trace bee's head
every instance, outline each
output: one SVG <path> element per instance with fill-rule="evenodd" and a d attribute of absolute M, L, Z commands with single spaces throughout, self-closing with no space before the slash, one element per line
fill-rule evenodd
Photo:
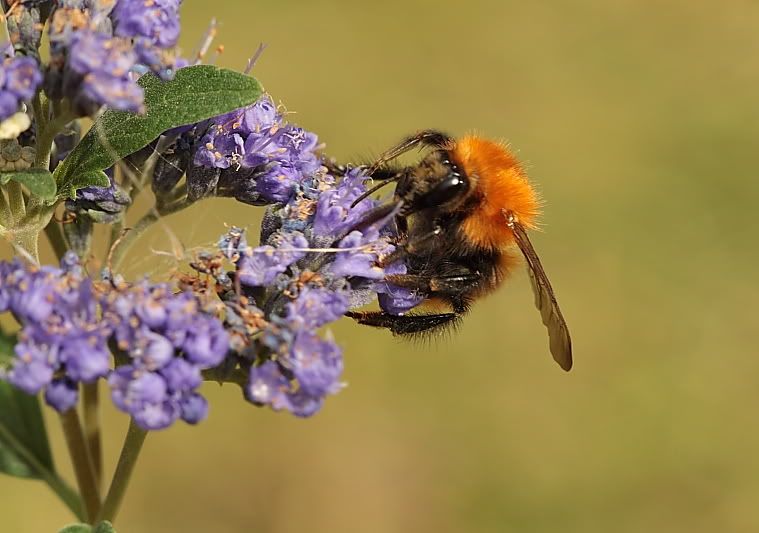
<path fill-rule="evenodd" d="M 462 207 L 472 191 L 470 180 L 462 168 L 455 163 L 451 158 L 448 151 L 441 149 L 429 153 L 417 166 L 409 168 L 407 172 L 400 180 L 396 192 L 396 197 L 404 201 L 404 212 L 408 214 L 426 210 L 433 209 L 443 214 L 452 212 Z"/>

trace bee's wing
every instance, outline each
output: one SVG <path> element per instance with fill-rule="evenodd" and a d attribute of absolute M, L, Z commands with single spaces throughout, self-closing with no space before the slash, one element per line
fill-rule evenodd
<path fill-rule="evenodd" d="M 572 350 L 570 334 L 567 325 L 557 302 L 554 292 L 537 255 L 528 237 L 525 229 L 512 214 L 507 214 L 508 224 L 514 235 L 517 244 L 526 259 L 530 279 L 535 299 L 535 305 L 541 314 L 542 320 L 548 331 L 550 351 L 554 359 L 566 372 L 572 368 Z"/>

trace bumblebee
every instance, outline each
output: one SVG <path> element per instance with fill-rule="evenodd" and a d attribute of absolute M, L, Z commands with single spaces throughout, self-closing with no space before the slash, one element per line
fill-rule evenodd
<path fill-rule="evenodd" d="M 380 311 L 350 312 L 346 314 L 361 324 L 388 329 L 396 335 L 411 336 L 434 332 L 454 324 L 467 312 L 474 301 L 495 290 L 519 263 L 519 250 L 525 260 L 535 298 L 535 304 L 548 331 L 550 350 L 556 362 L 567 372 L 572 366 L 571 338 L 551 285 L 526 232 L 534 228 L 539 211 L 538 198 L 518 161 L 504 144 L 472 135 L 455 139 L 436 130 L 425 130 L 406 138 L 383 154 L 368 170 L 368 174 L 380 183 L 356 200 L 354 205 L 388 183 L 396 183 L 393 199 L 380 213 L 395 212 L 398 240 L 396 251 L 382 259 L 382 265 L 388 265 L 402 258 L 407 266 L 407 273 L 386 277 L 391 284 L 415 291 L 429 301 L 442 302 L 451 311 L 436 313 L 412 313 L 396 315 Z M 413 148 L 426 148 L 430 150 L 418 164 L 406 167 L 392 166 L 395 159 Z"/>

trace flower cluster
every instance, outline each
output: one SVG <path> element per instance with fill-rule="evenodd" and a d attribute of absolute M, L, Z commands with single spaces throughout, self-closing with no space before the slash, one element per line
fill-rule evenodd
<path fill-rule="evenodd" d="M 16 356 L 13 366 L 3 375 L 8 381 L 29 394 L 35 394 L 44 389 L 46 401 L 57 410 L 66 411 L 77 402 L 77 386 L 79 382 L 90 383 L 108 374 L 110 366 L 110 354 L 107 344 L 110 329 L 98 318 L 97 295 L 93 284 L 70 255 L 63 260 L 61 268 L 28 266 L 19 260 L 0 263 L 0 312 L 10 311 L 22 326 L 15 349 Z"/>
<path fill-rule="evenodd" d="M 233 272 L 214 271 L 222 299 L 227 306 L 226 325 L 233 337 L 231 345 L 238 357 L 240 367 L 247 373 L 246 398 L 256 405 L 267 405 L 276 410 L 285 409 L 298 416 L 310 416 L 320 408 L 326 396 L 341 390 L 342 353 L 330 336 L 323 338 L 316 334 L 316 330 L 342 317 L 348 310 L 368 303 L 379 293 L 380 301 L 389 312 L 404 313 L 420 302 L 422 297 L 386 282 L 385 275 L 405 272 L 405 266 L 400 260 L 385 266 L 382 261 L 395 250 L 389 223 L 395 213 L 391 210 L 380 211 L 381 216 L 374 223 L 364 224 L 368 217 L 382 209 L 375 200 L 367 199 L 353 206 L 353 202 L 366 191 L 366 177 L 361 169 L 352 169 L 339 182 L 322 168 L 315 173 L 297 175 L 289 201 L 271 206 L 267 211 L 262 224 L 261 246 L 249 247 L 242 231 L 235 228 L 222 238 L 219 245 L 222 255 L 236 265 Z"/>
<path fill-rule="evenodd" d="M 22 102 L 31 100 L 42 79 L 36 60 L 29 57 L 16 57 L 14 58 L 6 58 L 0 65 L 0 120 L 4 120 L 16 113 L 20 108 Z"/>
<path fill-rule="evenodd" d="M 118 366 L 108 379 L 112 392 L 112 399 L 118 408 L 129 413 L 145 429 L 159 429 L 167 427 L 179 418 L 189 423 L 197 423 L 206 417 L 207 403 L 196 391 L 202 381 L 201 371 L 215 367 L 223 361 L 229 346 L 228 337 L 220 322 L 204 308 L 197 296 L 189 292 L 173 293 L 169 285 L 152 285 L 145 282 L 109 292 L 103 300 L 104 320 L 114 332 L 114 340 L 125 364 Z"/>
<path fill-rule="evenodd" d="M 321 163 L 315 151 L 318 143 L 316 135 L 285 121 L 283 114 L 268 96 L 264 96 L 255 104 L 173 132 L 178 138 L 168 147 L 154 173 L 153 188 L 158 193 L 170 191 L 178 182 L 185 170 L 188 198 L 193 201 L 209 195 L 232 197 L 247 204 L 260 205 L 290 201 L 298 183 L 319 170 Z"/>
<path fill-rule="evenodd" d="M 174 51 L 180 33 L 179 10 L 181 0 L 120 0 L 116 5 L 113 12 L 116 24 L 115 34 L 119 36 L 132 39 L 139 62 L 163 77 L 170 77 L 177 61 Z"/>
<path fill-rule="evenodd" d="M 220 365 L 229 349 L 228 335 L 214 313 L 213 305 L 207 305 L 198 295 L 188 292 L 175 293 L 166 285 L 143 282 L 132 285 L 91 280 L 83 271 L 74 254 L 68 253 L 59 267 L 35 267 L 18 260 L 0 263 L 0 312 L 10 311 L 21 325 L 12 365 L 2 370 L 2 377 L 23 391 L 33 395 L 44 390 L 47 403 L 59 411 L 71 409 L 78 399 L 78 383 L 90 383 L 107 376 L 115 406 L 131 415 L 145 429 L 165 428 L 179 418 L 189 423 L 197 423 L 205 417 L 207 410 L 206 400 L 196 392 L 202 381 L 201 371 Z"/>
<path fill-rule="evenodd" d="M 175 52 L 179 29 L 179 0 L 120 0 L 114 1 L 92 0 L 64 0 L 57 3 L 49 22 L 50 58 L 45 77 L 45 91 L 53 98 L 68 97 L 80 114 L 91 114 L 104 104 L 115 109 L 143 112 L 143 91 L 136 81 L 138 73 L 151 70 L 165 78 L 170 78 L 177 67 L 182 65 Z"/>

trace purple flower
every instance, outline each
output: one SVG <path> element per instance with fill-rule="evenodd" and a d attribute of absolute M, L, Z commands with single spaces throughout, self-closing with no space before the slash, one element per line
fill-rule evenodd
<path fill-rule="evenodd" d="M 294 415 L 303 418 L 310 417 L 320 410 L 323 404 L 324 398 L 311 396 L 300 390 L 288 396 L 288 404 L 287 409 Z"/>
<path fill-rule="evenodd" d="M 105 172 L 107 173 L 111 186 L 105 187 L 88 186 L 76 191 L 76 199 L 66 201 L 66 209 L 79 215 L 83 215 L 98 223 L 112 223 L 121 219 L 123 213 L 131 203 L 131 196 L 118 185 L 112 177 L 112 168 Z"/>
<path fill-rule="evenodd" d="M 14 349 L 16 357 L 13 367 L 7 374 L 6 378 L 13 385 L 29 394 L 36 394 L 51 382 L 55 368 L 54 362 L 57 358 L 57 347 L 38 344 L 26 338 L 22 335 Z"/>
<path fill-rule="evenodd" d="M 45 399 L 46 403 L 58 411 L 63 412 L 67 411 L 75 406 L 78 400 L 78 389 L 76 384 L 66 379 L 54 379 L 45 390 Z"/>
<path fill-rule="evenodd" d="M 237 273 L 241 283 L 251 286 L 265 286 L 271 283 L 277 275 L 286 271 L 289 266 L 305 256 L 304 248 L 308 248 L 309 244 L 307 240 L 302 234 L 294 232 L 289 234 L 277 234 L 270 240 L 275 246 L 266 245 L 247 250 L 239 260 Z"/>
<path fill-rule="evenodd" d="M 89 101 L 107 106 L 117 110 L 129 111 L 142 114 L 145 110 L 143 104 L 144 92 L 134 81 L 127 78 L 117 78 L 98 71 L 85 76 L 82 85 L 82 94 Z"/>
<path fill-rule="evenodd" d="M 341 387 L 339 380 L 343 370 L 342 354 L 339 348 L 333 341 L 322 339 L 312 332 L 302 331 L 297 335 L 290 352 L 287 362 L 297 380 L 301 390 L 309 396 L 319 398 L 329 394 L 335 394 Z"/>
<path fill-rule="evenodd" d="M 206 399 L 202 396 L 196 393 L 191 393 L 181 399 L 179 403 L 180 409 L 180 416 L 182 420 L 190 424 L 196 424 L 207 418 L 208 408 L 208 404 Z"/>
<path fill-rule="evenodd" d="M 139 340 L 130 351 L 130 355 L 148 370 L 156 370 L 162 368 L 173 360 L 175 353 L 175 349 L 171 341 L 166 337 L 147 328 L 137 336 Z"/>
<path fill-rule="evenodd" d="M 80 88 L 71 96 L 83 106 L 95 106 L 106 105 L 115 109 L 136 112 L 144 112 L 143 91 L 130 76 L 130 72 L 137 62 L 137 58 L 128 41 L 93 31 L 80 31 L 73 36 L 68 53 L 68 67 L 81 78 Z"/>
<path fill-rule="evenodd" d="M 289 403 L 287 397 L 291 387 L 289 380 L 283 375 L 278 365 L 272 361 L 267 361 L 259 366 L 250 368 L 248 383 L 245 392 L 247 399 L 253 403 L 261 405 L 268 405 L 277 410 L 285 408 Z"/>
<path fill-rule="evenodd" d="M 204 368 L 209 368 L 219 365 L 224 358 L 229 348 L 229 337 L 220 322 L 213 320 L 208 320 L 204 317 L 198 316 L 188 324 L 184 341 L 182 347 L 189 361 Z"/>
<path fill-rule="evenodd" d="M 294 327 L 314 330 L 326 324 L 338 320 L 349 310 L 349 298 L 346 290 L 332 290 L 324 288 L 305 287 L 295 300 L 287 304 L 287 317 Z"/>
<path fill-rule="evenodd" d="M 338 235 L 362 219 L 367 212 L 377 205 L 376 200 L 366 199 L 353 207 L 350 205 L 366 191 L 364 182 L 367 178 L 362 168 L 356 168 L 349 171 L 341 181 L 335 186 L 326 190 L 319 195 L 317 202 L 317 207 L 313 223 L 313 230 L 316 235 Z"/>
<path fill-rule="evenodd" d="M 13 94 L 20 100 L 31 100 L 42 80 L 42 76 L 37 63 L 34 59 L 27 57 L 19 57 L 5 61 L 3 66 L 5 73 L 4 77 L 5 79 L 4 90 Z"/>
<path fill-rule="evenodd" d="M 205 417 L 208 403 L 195 392 L 202 382 L 201 371 L 219 365 L 224 359 L 229 349 L 229 336 L 218 319 L 205 310 L 198 296 L 189 292 L 175 293 L 166 285 L 143 282 L 106 295 L 103 301 L 104 316 L 114 329 L 118 347 L 130 358 L 130 363 L 117 368 L 109 378 L 113 400 L 118 408 L 131 414 L 139 425 L 146 429 L 158 429 L 166 427 L 180 418 L 189 423 L 197 423 Z"/>
<path fill-rule="evenodd" d="M 261 197 L 271 202 L 286 202 L 293 194 L 296 186 L 301 179 L 301 174 L 300 170 L 288 164 L 275 163 L 267 170 L 256 179 L 256 190 Z"/>
<path fill-rule="evenodd" d="M 178 418 L 179 412 L 178 407 L 169 401 L 168 388 L 165 381 L 159 374 L 140 369 L 129 364 L 118 368 L 112 372 L 108 380 L 111 390 L 112 401 L 120 409 L 131 414 L 141 427 L 148 430 L 162 429 L 169 426 Z"/>
<path fill-rule="evenodd" d="M 180 419 L 195 424 L 206 417 L 208 403 L 196 392 L 202 381 L 201 371 L 222 364 L 229 349 L 230 339 L 222 324 L 214 315 L 215 306 L 206 307 L 199 295 L 188 292 L 173 292 L 168 285 L 142 282 L 131 285 L 121 282 L 95 284 L 89 279 L 73 253 L 67 253 L 61 263 L 61 268 L 26 265 L 19 260 L 0 262 L 0 312 L 12 311 L 21 325 L 12 365 L 0 373 L 1 378 L 32 395 L 44 390 L 47 403 L 61 411 L 71 408 L 77 401 L 78 383 L 90 383 L 107 375 L 114 405 L 133 416 L 144 429 L 161 429 Z M 109 346 L 115 346 L 118 365 L 114 370 Z M 100 193 L 92 191 L 92 199 Z"/>
<path fill-rule="evenodd" d="M 175 391 L 182 391 L 193 390 L 200 386 L 202 382 L 201 372 L 199 367 L 182 358 L 173 358 L 170 362 L 160 369 L 160 373 L 163 377 L 169 389 Z"/>
<path fill-rule="evenodd" d="M 378 294 L 378 302 L 382 310 L 393 315 L 402 315 L 409 311 L 423 302 L 424 297 L 417 292 L 409 289 L 390 285 L 386 285 L 386 292 L 382 292 Z"/>
<path fill-rule="evenodd" d="M 165 79 L 171 78 L 176 68 L 180 68 L 182 62 L 176 55 L 174 49 L 177 43 L 180 31 L 179 8 L 181 0 L 119 0 L 114 8 L 113 15 L 115 22 L 115 35 L 131 39 L 134 44 L 134 49 L 141 63 L 160 75 Z"/>
<path fill-rule="evenodd" d="M 96 297 L 91 282 L 73 261 L 70 254 L 63 258 L 62 268 L 27 266 L 19 260 L 2 264 L 0 271 L 0 304 L 0 310 L 12 312 L 22 326 L 15 350 L 15 358 L 10 369 L 5 372 L 3 378 L 31 395 L 52 386 L 54 380 L 58 387 L 48 395 L 52 406 L 67 406 L 59 381 L 65 379 L 66 383 L 91 382 L 106 375 L 110 369 L 111 357 L 105 341 L 111 332 L 107 324 L 98 319 Z"/>
<path fill-rule="evenodd" d="M 68 64 L 71 69 L 84 76 L 93 73 L 102 73 L 114 78 L 125 78 L 133 67 L 136 61 L 136 56 L 126 41 L 113 38 L 109 35 L 92 31 L 83 31 L 77 33 L 72 41 L 69 53 Z"/>
<path fill-rule="evenodd" d="M 21 102 L 31 100 L 42 80 L 42 75 L 36 61 L 29 57 L 7 58 L 0 66 L 0 120 L 4 120 L 19 110 Z"/>
<path fill-rule="evenodd" d="M 104 377 L 109 372 L 111 355 L 103 339 L 94 336 L 89 338 L 78 338 L 68 339 L 62 344 L 59 354 L 61 363 L 66 364 L 66 373 L 72 380 L 90 383 L 100 377 Z"/>
<path fill-rule="evenodd" d="M 4 120 L 8 118 L 18 111 L 19 107 L 19 102 L 15 95 L 9 92 L 4 91 L 0 91 L 0 120 Z"/>
<path fill-rule="evenodd" d="M 424 297 L 416 291 L 402 287 L 397 286 L 385 280 L 377 281 L 373 286 L 373 290 L 378 294 L 378 302 L 382 310 L 393 315 L 400 315 L 404 314 L 424 301 Z M 385 276 L 406 273 L 406 265 L 401 262 L 397 262 L 384 268 Z"/>
<path fill-rule="evenodd" d="M 4 281 L 14 287 L 9 289 L 9 307 L 20 320 L 32 323 L 39 323 L 45 321 L 54 310 L 55 286 L 54 280 L 41 271 L 31 272 L 21 270 L 15 272 Z"/>
<path fill-rule="evenodd" d="M 369 229 L 362 232 L 357 230 L 353 231 L 340 241 L 338 248 L 347 250 L 343 252 L 338 252 L 329 269 L 332 274 L 339 277 L 358 277 L 378 280 L 383 278 L 385 274 L 384 270 L 378 265 L 380 258 L 393 251 L 393 246 L 386 241 L 381 239 L 376 231 Z"/>
<path fill-rule="evenodd" d="M 176 46 L 179 36 L 180 29 L 179 12 L 180 0 L 118 0 L 113 12 L 116 22 L 115 35 L 127 37 L 145 37 L 157 46 L 164 48 Z"/>
<path fill-rule="evenodd" d="M 406 312 L 422 300 L 417 294 L 393 285 L 386 276 L 405 273 L 406 267 L 401 260 L 387 266 L 382 263 L 395 249 L 391 224 L 396 212 L 392 211 L 371 225 L 345 233 L 352 227 L 357 227 L 368 212 L 378 206 L 378 201 L 368 198 L 352 205 L 366 190 L 364 169 L 351 169 L 340 181 L 324 172 L 321 163 L 312 159 L 317 143 L 316 137 L 298 128 L 277 124 L 273 106 L 258 104 L 241 116 L 224 122 L 229 130 L 246 139 L 241 150 L 238 138 L 206 162 L 215 165 L 226 158 L 229 165 L 222 173 L 219 183 L 220 191 L 228 186 L 224 173 L 232 170 L 231 157 L 243 168 L 249 166 L 261 170 L 243 174 L 257 189 L 258 197 L 280 202 L 268 208 L 262 222 L 261 246 L 250 248 L 241 230 L 234 228 L 218 242 L 221 254 L 236 265 L 234 272 L 213 274 L 218 284 L 227 288 L 220 294 L 228 306 L 225 326 L 235 333 L 232 351 L 239 355 L 241 370 L 249 372 L 244 395 L 252 403 L 290 412 L 299 417 L 311 416 L 320 409 L 326 397 L 340 391 L 343 366 L 342 353 L 331 337 L 320 338 L 315 330 L 339 319 L 350 309 L 369 302 L 372 294 L 378 294 L 382 305 L 396 313 Z M 280 177 L 281 191 L 269 181 L 282 168 L 288 168 L 292 174 Z M 218 136 L 208 135 L 208 150 L 223 146 Z M 246 121 L 263 123 L 254 132 Z M 237 286 L 227 280 L 239 280 Z"/>
<path fill-rule="evenodd" d="M 269 96 L 264 96 L 255 104 L 215 118 L 198 125 L 198 129 L 205 130 L 195 149 L 191 166 L 188 172 L 188 189 L 194 179 L 193 166 L 221 170 L 216 195 L 230 196 L 248 204 L 286 203 L 296 195 L 300 186 L 321 169 L 321 162 L 316 154 L 318 140 L 315 134 L 286 123 Z M 201 172 L 198 176 L 206 176 Z"/>

